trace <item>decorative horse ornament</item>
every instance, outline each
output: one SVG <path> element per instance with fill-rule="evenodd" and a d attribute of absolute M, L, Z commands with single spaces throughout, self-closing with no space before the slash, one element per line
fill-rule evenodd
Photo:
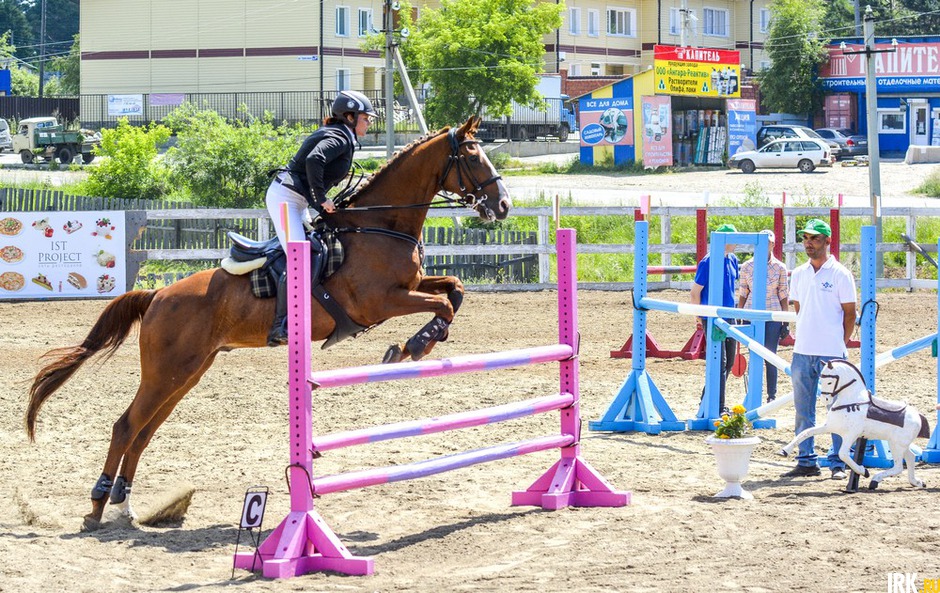
<path fill-rule="evenodd" d="M 384 360 L 419 359 L 447 334 L 447 329 L 462 301 L 463 285 L 454 276 L 425 276 L 422 271 L 421 230 L 433 198 L 443 190 L 448 207 L 473 208 L 483 220 L 506 219 L 512 204 L 504 184 L 473 135 L 480 120 L 473 117 L 456 130 L 446 128 L 411 143 L 361 186 L 330 219 L 335 227 L 348 230 L 340 235 L 346 257 L 343 264 L 323 285 L 355 323 L 368 328 L 395 317 L 428 312 L 435 316 L 412 340 L 391 347 Z M 108 499 L 126 519 L 134 519 L 128 497 L 140 457 L 156 431 L 180 401 L 198 382 L 220 353 L 239 348 L 265 347 L 268 329 L 274 316 L 274 300 L 253 297 L 248 276 L 233 276 L 219 268 L 200 272 L 162 289 L 131 291 L 111 301 L 81 344 L 51 351 L 45 357 L 50 360 L 34 377 L 25 421 L 29 439 L 34 440 L 39 409 L 88 359 L 100 352 L 110 356 L 124 341 L 139 321 L 140 383 L 135 398 L 114 425 L 109 449 L 102 473 L 91 493 L 92 510 L 85 518 L 85 529 L 98 528 Z M 324 340 L 333 332 L 335 323 L 318 302 L 312 300 L 312 339 Z"/>
<path fill-rule="evenodd" d="M 915 478 L 914 469 L 915 459 L 910 447 L 916 437 L 930 438 L 930 429 L 927 419 L 913 407 L 903 402 L 895 402 L 874 397 L 866 387 L 861 371 L 848 360 L 837 359 L 824 363 L 819 382 L 828 410 L 825 424 L 805 429 L 778 453 L 785 457 L 801 442 L 807 438 L 823 433 L 838 433 L 843 439 L 838 455 L 841 460 L 860 476 L 869 477 L 868 469 L 857 464 L 850 455 L 850 449 L 858 438 L 887 440 L 894 458 L 894 466 L 875 475 L 869 485 L 869 489 L 875 489 L 884 478 L 900 474 L 903 470 L 903 462 L 907 463 L 909 481 L 913 486 L 923 488 L 925 483 Z"/>

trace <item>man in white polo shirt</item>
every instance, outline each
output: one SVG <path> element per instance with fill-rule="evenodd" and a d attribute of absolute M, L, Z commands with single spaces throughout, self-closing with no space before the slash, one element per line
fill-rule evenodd
<path fill-rule="evenodd" d="M 810 261 L 797 267 L 791 275 L 789 297 L 797 314 L 796 335 L 791 369 L 796 415 L 796 434 L 815 425 L 816 395 L 818 380 L 822 365 L 826 361 L 847 356 L 846 345 L 854 331 L 857 294 L 854 279 L 850 271 L 829 254 L 831 227 L 821 219 L 811 219 L 797 234 Z M 820 475 L 812 437 L 800 443 L 796 467 L 782 475 L 789 477 Z M 846 475 L 844 464 L 836 455 L 842 444 L 841 437 L 833 433 L 833 454 L 828 457 L 833 479 L 844 479 Z"/>

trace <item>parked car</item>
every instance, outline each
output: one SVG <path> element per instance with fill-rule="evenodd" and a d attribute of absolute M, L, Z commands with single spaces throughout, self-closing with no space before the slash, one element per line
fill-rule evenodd
<path fill-rule="evenodd" d="M 868 154 L 868 146 L 867 137 L 863 135 L 852 134 L 850 130 L 846 129 L 823 128 L 815 130 L 819 135 L 828 140 L 836 141 L 842 149 L 840 157 L 852 157 L 866 155 Z"/>
<path fill-rule="evenodd" d="M 13 147 L 12 138 L 7 120 L 0 118 L 0 152 L 12 151 Z"/>
<path fill-rule="evenodd" d="M 825 139 L 809 127 L 796 125 L 771 125 L 760 128 L 757 135 L 757 140 L 759 148 L 773 140 L 784 138 L 800 138 L 820 140 L 828 144 L 833 157 L 838 158 L 841 152 L 841 148 L 837 142 Z"/>
<path fill-rule="evenodd" d="M 729 167 L 738 168 L 744 173 L 751 173 L 758 168 L 797 168 L 804 173 L 812 172 L 818 166 L 829 167 L 835 160 L 827 143 L 822 139 L 785 138 L 771 141 L 761 148 L 753 151 L 741 151 L 732 156 L 727 163 Z"/>

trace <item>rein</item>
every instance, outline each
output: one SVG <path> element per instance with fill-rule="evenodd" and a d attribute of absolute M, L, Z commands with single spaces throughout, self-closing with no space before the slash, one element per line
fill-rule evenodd
<path fill-rule="evenodd" d="M 476 196 L 485 187 L 503 178 L 498 174 L 490 177 L 481 183 L 477 181 L 466 161 L 467 157 L 460 152 L 461 146 L 468 144 L 480 144 L 477 139 L 466 139 L 459 143 L 456 138 L 456 130 L 452 129 L 447 132 L 452 151 L 448 158 L 447 163 L 438 183 L 439 187 L 437 195 L 443 199 L 407 205 L 344 206 L 352 203 L 356 196 L 350 192 L 342 191 L 339 200 L 337 213 L 348 213 L 428 208 L 443 209 L 469 208 L 475 210 L 481 207 L 487 196 Z M 420 241 L 410 235 L 393 230 L 375 227 L 346 227 L 332 229 L 336 232 L 376 234 L 383 235 L 406 241 L 420 248 Z M 459 191 L 464 193 L 464 196 L 454 197 L 442 187 L 453 168 L 457 173 Z M 474 192 L 468 192 L 464 180 L 464 176 L 472 182 Z"/>

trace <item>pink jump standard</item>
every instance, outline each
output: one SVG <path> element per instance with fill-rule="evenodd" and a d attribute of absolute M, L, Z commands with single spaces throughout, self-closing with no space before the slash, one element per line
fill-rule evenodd
<path fill-rule="evenodd" d="M 283 578 L 324 570 L 356 575 L 373 574 L 373 559 L 351 555 L 315 510 L 313 496 L 432 475 L 472 465 L 550 449 L 560 449 L 560 459 L 526 490 L 512 493 L 512 504 L 557 509 L 569 506 L 624 506 L 630 503 L 630 493 L 617 491 L 580 457 L 580 434 L 577 295 L 574 230 L 559 229 L 556 235 L 558 266 L 559 343 L 547 346 L 437 360 L 369 366 L 311 373 L 311 354 L 309 294 L 309 250 L 307 242 L 289 243 L 289 308 L 290 464 L 288 468 L 292 511 L 259 547 L 260 568 L 266 577 Z M 312 389 L 498 369 L 547 362 L 560 363 L 560 392 L 515 403 L 428 419 L 349 431 L 315 438 L 312 434 Z M 312 459 L 322 451 L 375 442 L 499 422 L 559 409 L 561 417 L 561 433 L 408 464 L 363 470 L 317 478 L 313 478 Z M 253 571 L 259 568 L 256 554 L 246 553 L 235 555 L 235 566 Z"/>

